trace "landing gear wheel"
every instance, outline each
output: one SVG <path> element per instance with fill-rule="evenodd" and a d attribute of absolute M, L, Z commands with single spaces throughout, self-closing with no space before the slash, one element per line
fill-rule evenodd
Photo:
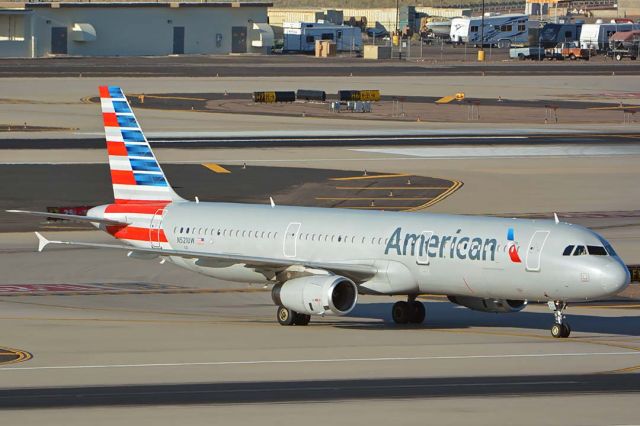
<path fill-rule="evenodd" d="M 394 304 L 392 308 L 392 315 L 393 321 L 397 324 L 407 324 L 409 321 L 410 309 L 409 303 L 403 301 L 399 301 Z"/>
<path fill-rule="evenodd" d="M 415 324 L 419 324 L 423 323 L 426 315 L 426 311 L 423 303 L 418 301 L 414 301 L 409 303 L 409 322 Z"/>
<path fill-rule="evenodd" d="M 570 326 L 568 324 L 564 323 L 565 324 L 554 324 L 551 328 L 551 335 L 555 338 L 567 338 L 570 336 L 571 330 Z"/>
<path fill-rule="evenodd" d="M 549 301 L 548 304 L 549 308 L 554 311 L 555 322 L 551 328 L 551 335 L 555 338 L 566 338 L 570 336 L 571 330 L 570 326 L 565 320 L 564 312 L 567 306 L 566 302 L 560 301 Z"/>
<path fill-rule="evenodd" d="M 285 326 L 289 326 L 293 325 L 296 318 L 298 314 L 294 311 L 287 308 L 283 306 L 279 306 L 277 312 L 277 317 L 279 324 Z"/>
<path fill-rule="evenodd" d="M 300 326 L 305 326 L 309 324 L 311 317 L 311 316 L 306 314 L 296 313 L 294 320 L 294 324 Z"/>

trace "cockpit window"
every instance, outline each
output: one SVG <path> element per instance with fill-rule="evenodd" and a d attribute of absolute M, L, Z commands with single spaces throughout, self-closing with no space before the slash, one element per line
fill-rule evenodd
<path fill-rule="evenodd" d="M 586 255 L 587 255 L 587 252 L 585 246 L 579 245 L 580 246 L 576 246 L 574 253 L 573 251 L 573 256 Z"/>
<path fill-rule="evenodd" d="M 617 254 L 616 252 L 610 244 L 605 244 L 604 247 L 606 251 L 607 251 L 610 256 L 617 256 Z"/>
<path fill-rule="evenodd" d="M 607 252 L 604 247 L 600 246 L 593 246 L 589 245 L 587 247 L 589 255 L 607 256 Z"/>
<path fill-rule="evenodd" d="M 574 248 L 574 245 L 569 245 L 564 249 L 563 256 L 567 256 L 571 255 L 572 252 Z"/>

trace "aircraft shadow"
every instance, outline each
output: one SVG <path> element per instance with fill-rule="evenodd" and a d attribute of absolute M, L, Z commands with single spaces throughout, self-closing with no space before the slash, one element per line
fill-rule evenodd
<path fill-rule="evenodd" d="M 335 321 L 334 326 L 343 328 L 382 329 L 400 328 L 425 329 L 467 329 L 473 327 L 500 328 L 518 328 L 536 330 L 548 330 L 553 323 L 553 315 L 551 311 L 545 312 L 529 312 L 526 307 L 522 312 L 500 314 L 479 312 L 449 303 L 435 302 L 426 302 L 426 318 L 424 324 L 403 326 L 394 324 L 391 317 L 391 303 L 370 303 L 357 305 L 348 316 L 352 318 L 375 319 L 382 320 L 382 323 L 374 322 L 357 322 Z M 633 336 L 640 336 L 640 316 L 602 316 L 581 314 L 582 307 L 572 309 L 570 305 L 566 314 L 572 330 L 581 332 Z"/>

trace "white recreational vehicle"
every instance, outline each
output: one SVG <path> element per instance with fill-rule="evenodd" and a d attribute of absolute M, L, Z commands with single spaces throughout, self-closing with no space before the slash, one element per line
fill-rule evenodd
<path fill-rule="evenodd" d="M 315 48 L 315 40 L 329 40 L 335 42 L 337 51 L 358 51 L 362 49 L 362 38 L 361 29 L 357 27 L 320 22 L 316 23 L 294 22 L 283 22 L 284 38 L 284 44 L 283 51 L 288 52 L 313 52 Z"/>
<path fill-rule="evenodd" d="M 580 47 L 584 49 L 589 49 L 599 51 L 603 51 L 607 50 L 609 39 L 614 33 L 619 32 L 636 30 L 640 30 L 640 24 L 626 23 L 617 23 L 613 21 L 609 23 L 602 23 L 601 21 L 594 24 L 583 24 L 580 39 Z"/>
<path fill-rule="evenodd" d="M 523 14 L 510 14 L 504 15 L 484 16 L 484 33 L 482 36 L 482 17 L 462 18 L 454 18 L 451 23 L 450 37 L 452 42 L 457 43 L 466 43 L 478 45 L 494 45 L 500 48 L 507 48 L 514 44 L 525 44 L 528 40 L 528 31 L 529 25 L 528 16 Z"/>

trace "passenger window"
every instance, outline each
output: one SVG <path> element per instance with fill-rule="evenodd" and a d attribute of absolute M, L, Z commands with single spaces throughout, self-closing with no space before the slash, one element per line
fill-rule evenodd
<path fill-rule="evenodd" d="M 563 256 L 567 256 L 571 255 L 572 252 L 574 248 L 574 245 L 570 245 L 566 247 L 563 253 Z"/>
<path fill-rule="evenodd" d="M 184 232 L 184 228 L 182 226 L 180 229 L 180 233 L 183 233 Z"/>
<path fill-rule="evenodd" d="M 587 253 L 586 249 L 584 246 L 580 245 L 578 246 L 576 246 L 573 256 L 586 255 Z"/>
<path fill-rule="evenodd" d="M 378 245 L 381 245 L 382 239 L 380 236 L 378 239 Z"/>
<path fill-rule="evenodd" d="M 190 228 L 186 228 L 186 232 L 184 233 L 189 234 L 189 232 Z"/>
<path fill-rule="evenodd" d="M 362 237 L 362 244 L 366 243 L 365 242 L 366 237 Z"/>
<path fill-rule="evenodd" d="M 336 241 L 341 242 L 342 241 L 342 237 L 340 236 L 338 236 L 338 240 Z"/>
<path fill-rule="evenodd" d="M 278 234 L 277 232 L 275 233 L 274 234 L 274 239 L 277 238 Z"/>
<path fill-rule="evenodd" d="M 607 252 L 604 247 L 598 246 L 594 246 L 588 245 L 587 248 L 589 255 L 606 256 Z"/>
<path fill-rule="evenodd" d="M 248 234 L 249 239 L 252 235 L 252 231 L 249 231 Z"/>

